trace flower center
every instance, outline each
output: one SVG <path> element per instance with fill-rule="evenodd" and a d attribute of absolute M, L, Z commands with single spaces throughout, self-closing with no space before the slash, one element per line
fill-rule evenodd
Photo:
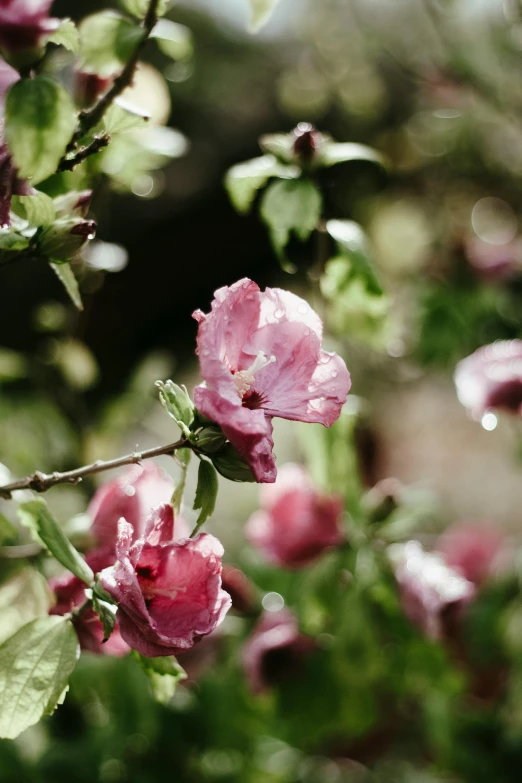
<path fill-rule="evenodd" d="M 263 351 L 260 351 L 251 366 L 247 369 L 235 372 L 233 376 L 237 391 L 241 400 L 250 391 L 254 383 L 255 378 L 255 374 L 267 366 L 276 361 L 276 357 L 272 355 L 268 359 Z"/>

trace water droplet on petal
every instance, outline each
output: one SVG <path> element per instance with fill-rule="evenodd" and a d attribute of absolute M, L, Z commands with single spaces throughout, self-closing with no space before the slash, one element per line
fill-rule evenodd
<path fill-rule="evenodd" d="M 284 311 L 281 309 L 277 309 L 274 313 L 274 317 L 277 319 L 279 319 L 283 318 L 284 314 Z"/>
<path fill-rule="evenodd" d="M 331 377 L 335 379 L 338 375 L 338 371 L 334 370 L 331 373 Z"/>
<path fill-rule="evenodd" d="M 301 315 L 306 315 L 308 311 L 308 305 L 304 302 L 300 304 L 297 309 L 298 313 L 303 314 Z"/>

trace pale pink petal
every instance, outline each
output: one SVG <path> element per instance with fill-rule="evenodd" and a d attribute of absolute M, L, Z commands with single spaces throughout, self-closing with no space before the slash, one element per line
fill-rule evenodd
<path fill-rule="evenodd" d="M 480 418 L 487 410 L 496 409 L 520 415 L 522 411 L 522 340 L 513 340 L 499 341 L 481 348 L 457 364 L 454 377 L 458 397 L 460 401 L 476 418 Z"/>
<path fill-rule="evenodd" d="M 232 402 L 212 390 L 199 385 L 194 392 L 194 401 L 197 409 L 210 419 L 220 425 L 226 438 L 232 443 L 239 453 L 251 468 L 255 478 L 260 482 L 270 482 L 275 480 L 276 470 L 273 455 L 272 426 L 268 417 L 260 410 L 250 410 L 242 406 L 239 400 Z"/>

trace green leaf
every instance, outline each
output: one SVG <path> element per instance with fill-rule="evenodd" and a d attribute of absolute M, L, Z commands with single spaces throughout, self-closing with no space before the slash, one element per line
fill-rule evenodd
<path fill-rule="evenodd" d="M 41 616 L 46 615 L 53 602 L 52 594 L 43 575 L 31 567 L 25 567 L 0 587 L 0 645 L 27 623 Z"/>
<path fill-rule="evenodd" d="M 189 28 L 185 26 L 166 19 L 160 19 L 151 32 L 150 37 L 156 39 L 158 46 L 163 53 L 177 61 L 185 61 L 191 58 L 193 53 L 192 34 Z"/>
<path fill-rule="evenodd" d="M 179 386 L 171 380 L 168 380 L 164 383 L 157 380 L 156 385 L 160 390 L 159 394 L 161 403 L 167 412 L 176 422 L 182 431 L 184 435 L 188 436 L 190 427 L 194 420 L 194 406 L 185 386 Z"/>
<path fill-rule="evenodd" d="M 41 497 L 23 504 L 17 509 L 21 522 L 29 528 L 59 562 L 86 584 L 90 585 L 95 577 L 92 570 L 70 542 L 61 528 L 50 512 L 46 503 Z"/>
<path fill-rule="evenodd" d="M 104 132 L 112 136 L 113 135 L 145 127 L 146 123 L 150 119 L 150 115 L 139 108 L 121 99 L 119 99 L 108 108 L 100 124 Z"/>
<path fill-rule="evenodd" d="M 286 166 L 282 164 L 272 155 L 265 155 L 233 166 L 226 174 L 225 183 L 229 196 L 236 210 L 240 213 L 247 213 L 258 190 L 262 188 L 271 177 L 298 177 L 299 169 L 294 166 Z"/>
<path fill-rule="evenodd" d="M 326 223 L 326 230 L 336 242 L 342 254 L 350 261 L 351 269 L 351 277 L 359 277 L 363 279 L 365 286 L 370 293 L 380 296 L 384 293 L 375 271 L 371 252 L 367 238 L 361 226 L 354 221 L 344 220 L 331 220 Z"/>
<path fill-rule="evenodd" d="M 62 46 L 76 54 L 79 51 L 80 41 L 79 31 L 74 23 L 71 19 L 62 19 L 59 27 L 47 37 L 47 41 Z"/>
<path fill-rule="evenodd" d="M 117 605 L 104 600 L 93 594 L 93 609 L 98 615 L 102 625 L 104 634 L 103 642 L 107 641 L 114 629 L 116 620 Z"/>
<path fill-rule="evenodd" d="M 150 0 L 120 0 L 120 5 L 127 11 L 134 16 L 140 19 L 144 18 L 147 12 Z M 172 3 L 172 0 L 160 0 L 156 12 L 158 16 L 164 15 L 167 11 Z"/>
<path fill-rule="evenodd" d="M 266 134 L 261 136 L 259 140 L 259 144 L 262 150 L 273 155 L 276 159 L 284 164 L 290 163 L 295 157 L 293 149 L 295 141 L 295 136 L 291 133 L 286 134 L 279 133 L 275 134 Z"/>
<path fill-rule="evenodd" d="M 63 617 L 47 616 L 35 620 L 24 626 L 0 647 L 0 737 L 14 739 L 23 731 L 40 720 L 44 715 L 51 714 L 59 704 L 63 703 L 68 686 L 68 680 L 75 667 L 80 652 L 77 637 L 71 622 Z"/>
<path fill-rule="evenodd" d="M 24 236 L 14 231 L 6 231 L 0 230 L 0 251 L 17 251 L 26 249 L 30 243 L 30 238 Z"/>
<path fill-rule="evenodd" d="M 251 15 L 250 32 L 257 32 L 268 20 L 276 5 L 278 4 L 279 0 L 249 0 L 251 11 Z"/>
<path fill-rule="evenodd" d="M 88 72 L 93 72 L 104 77 L 112 76 L 123 68 L 143 37 L 144 33 L 143 29 L 127 18 L 113 11 L 104 11 L 86 17 L 80 25 L 81 51 L 81 68 Z"/>
<path fill-rule="evenodd" d="M 83 310 L 83 306 L 78 284 L 70 263 L 54 263 L 50 260 L 49 264 L 64 286 L 71 300 L 78 310 Z"/>
<path fill-rule="evenodd" d="M 2 514 L 0 514 L 0 545 L 2 545 L 9 541 L 11 541 L 15 539 L 17 535 L 17 531 L 15 526 Z"/>
<path fill-rule="evenodd" d="M 218 479 L 216 471 L 212 464 L 202 459 L 199 464 L 197 488 L 193 508 L 195 510 L 200 510 L 194 531 L 192 532 L 191 537 L 197 534 L 197 533 L 205 522 L 212 514 L 214 510 L 218 491 Z"/>
<path fill-rule="evenodd" d="M 133 655 L 147 675 L 155 698 L 160 703 L 165 704 L 169 702 L 174 696 L 178 683 L 188 678 L 187 675 L 174 656 L 165 656 L 153 658 L 148 658 L 134 651 Z"/>
<path fill-rule="evenodd" d="M 51 225 L 55 219 L 56 215 L 56 209 L 53 201 L 49 196 L 44 193 L 38 191 L 34 194 L 29 196 L 13 196 L 12 201 L 11 208 L 14 213 L 33 226 L 37 227 Z"/>
<path fill-rule="evenodd" d="M 224 447 L 217 452 L 211 455 L 211 459 L 216 469 L 221 475 L 230 480 L 234 481 L 251 483 L 256 481 L 256 480 L 248 464 L 242 458 L 236 449 L 231 443 L 227 443 Z"/>
<path fill-rule="evenodd" d="M 198 449 L 208 454 L 212 454 L 223 448 L 227 439 L 218 425 L 204 427 L 193 440 Z"/>
<path fill-rule="evenodd" d="M 190 448 L 177 449 L 176 456 L 177 460 L 181 468 L 181 475 L 176 485 L 172 498 L 172 503 L 175 515 L 180 513 L 183 496 L 186 484 L 187 474 L 188 468 L 192 454 L 192 452 Z"/>
<path fill-rule="evenodd" d="M 22 79 L 13 85 L 7 95 L 5 114 L 5 136 L 21 177 L 30 178 L 34 184 L 45 179 L 55 172 L 58 164 L 64 154 L 76 127 L 76 113 L 71 100 L 64 88 L 48 77 L 38 76 L 32 79 Z"/>
<path fill-rule="evenodd" d="M 322 165 L 328 167 L 338 163 L 356 160 L 365 160 L 374 162 L 385 166 L 385 159 L 379 152 L 367 146 L 356 143 L 338 143 L 330 141 L 325 141 L 321 148 L 320 152 Z"/>
<path fill-rule="evenodd" d="M 288 242 L 290 233 L 293 230 L 301 240 L 305 240 L 316 227 L 320 218 L 322 203 L 321 195 L 317 188 L 308 180 L 285 180 L 272 183 L 265 192 L 262 199 L 260 210 L 262 218 L 269 227 L 273 244 L 276 252 L 281 253 Z"/>

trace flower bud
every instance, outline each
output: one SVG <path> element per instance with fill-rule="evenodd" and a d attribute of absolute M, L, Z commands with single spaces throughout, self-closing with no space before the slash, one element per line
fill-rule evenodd
<path fill-rule="evenodd" d="M 75 71 L 74 93 L 76 102 L 80 107 L 85 108 L 90 106 L 96 101 L 98 97 L 105 93 L 108 89 L 112 82 L 112 77 L 102 77 L 95 73 L 91 73 L 82 71 Z"/>
<path fill-rule="evenodd" d="M 227 443 L 221 450 L 211 456 L 212 461 L 217 471 L 226 478 L 233 481 L 244 482 L 255 482 L 255 478 L 248 464 L 243 460 L 238 452 L 231 443 Z"/>
<path fill-rule="evenodd" d="M 80 191 L 72 191 L 54 199 L 55 210 L 58 217 L 69 217 L 72 215 L 79 217 L 86 217 L 90 208 L 92 197 L 92 190 L 87 189 Z"/>
<path fill-rule="evenodd" d="M 321 135 L 312 124 L 303 122 L 298 124 L 292 133 L 294 138 L 293 147 L 293 153 L 301 164 L 309 164 L 315 156 L 321 141 Z"/>
<path fill-rule="evenodd" d="M 91 238 L 95 237 L 96 225 L 95 221 L 78 218 L 59 219 L 51 226 L 43 230 L 39 237 L 38 247 L 41 252 L 49 258 L 58 261 L 67 261 L 76 256 Z"/>

